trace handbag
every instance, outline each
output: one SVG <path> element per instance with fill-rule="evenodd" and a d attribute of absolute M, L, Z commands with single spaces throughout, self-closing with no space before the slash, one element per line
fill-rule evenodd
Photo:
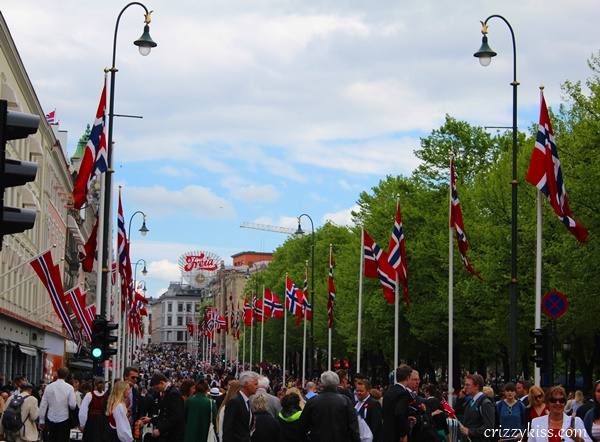
<path fill-rule="evenodd" d="M 207 438 L 207 442 L 218 442 L 213 423 L 213 405 L 212 400 L 209 399 L 210 405 L 210 417 L 208 433 Z"/>

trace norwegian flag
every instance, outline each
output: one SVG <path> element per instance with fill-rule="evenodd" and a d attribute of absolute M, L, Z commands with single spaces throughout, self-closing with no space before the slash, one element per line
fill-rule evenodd
<path fill-rule="evenodd" d="M 303 299 L 302 292 L 297 288 L 292 280 L 288 277 L 286 280 L 286 301 L 285 299 L 287 311 L 295 315 L 300 318 L 302 318 L 303 312 Z"/>
<path fill-rule="evenodd" d="M 111 264 L 111 276 L 112 286 L 115 286 L 117 281 L 117 262 L 113 260 Z"/>
<path fill-rule="evenodd" d="M 96 315 L 96 305 L 94 304 L 89 304 L 85 309 L 85 313 L 88 318 L 91 318 L 90 324 L 95 319 Z"/>
<path fill-rule="evenodd" d="M 253 324 L 253 311 L 252 307 L 248 301 L 246 297 L 244 300 L 243 313 L 244 326 L 251 327 Z"/>
<path fill-rule="evenodd" d="M 86 296 L 79 287 L 75 287 L 65 293 L 65 298 L 70 305 L 73 312 L 81 325 L 84 334 L 88 341 L 91 341 L 93 317 L 88 316 L 86 312 Z"/>
<path fill-rule="evenodd" d="M 129 256 L 129 247 L 126 232 L 125 222 L 123 212 L 121 197 L 121 193 L 119 190 L 118 215 L 118 269 L 121 280 L 121 294 L 122 298 L 121 302 L 122 310 L 125 308 L 125 304 L 129 303 L 132 295 L 131 284 L 131 264 Z"/>
<path fill-rule="evenodd" d="M 405 246 L 405 238 L 401 216 L 400 201 L 397 197 L 397 203 L 394 226 L 392 232 L 388 248 L 388 261 L 391 267 L 396 271 L 398 278 L 402 283 L 404 300 L 406 305 L 410 305 L 410 300 L 408 292 L 408 273 Z"/>
<path fill-rule="evenodd" d="M 393 304 L 395 297 L 395 286 L 396 272 L 390 265 L 388 260 L 387 253 L 380 248 L 370 236 L 367 231 L 363 228 L 364 256 L 364 272 L 366 277 L 374 279 L 379 279 L 383 289 L 384 296 L 389 304 Z"/>
<path fill-rule="evenodd" d="M 103 88 L 95 119 L 79 169 L 77 177 L 74 184 L 73 197 L 75 209 L 80 209 L 86 201 L 89 188 L 96 174 L 106 172 L 107 166 L 106 133 L 105 129 L 106 109 L 106 75 Z"/>
<path fill-rule="evenodd" d="M 217 330 L 226 330 L 227 328 L 227 324 L 224 316 L 222 315 L 217 315 L 216 318 L 216 326 Z"/>
<path fill-rule="evenodd" d="M 474 269 L 467 256 L 468 247 L 468 243 L 465 232 L 462 212 L 456 186 L 455 176 L 454 161 L 451 160 L 450 168 L 451 170 L 451 204 L 450 227 L 455 229 L 458 247 L 462 261 L 467 271 L 480 279 L 482 278 L 479 273 Z"/>
<path fill-rule="evenodd" d="M 309 322 L 312 318 L 312 306 L 309 302 L 308 268 L 308 261 L 305 266 L 305 275 L 304 286 L 302 294 L 302 298 L 303 314 Z"/>
<path fill-rule="evenodd" d="M 328 328 L 333 328 L 334 320 L 334 307 L 336 294 L 336 290 L 334 282 L 334 269 L 333 248 L 330 244 L 329 268 L 328 281 L 328 301 L 327 305 L 328 319 Z"/>
<path fill-rule="evenodd" d="M 240 318 L 240 311 L 235 311 L 232 318 L 232 331 L 234 338 L 239 340 L 240 336 L 241 321 Z"/>
<path fill-rule="evenodd" d="M 257 322 L 263 322 L 263 300 L 258 298 L 254 293 L 252 297 L 252 302 L 253 314 Z"/>
<path fill-rule="evenodd" d="M 55 115 L 55 108 L 54 110 L 45 115 L 47 121 L 49 125 L 57 125 L 60 123 L 56 120 Z"/>
<path fill-rule="evenodd" d="M 270 291 L 270 289 L 266 288 L 264 296 L 265 316 L 277 319 L 282 319 L 284 311 L 283 305 L 276 294 Z"/>
<path fill-rule="evenodd" d="M 59 267 L 53 263 L 51 252 L 49 251 L 33 259 L 30 264 L 40 279 L 50 296 L 51 302 L 56 313 L 64 327 L 73 341 L 77 342 L 77 336 L 71 322 L 67 311 L 62 282 L 60 274 Z"/>
<path fill-rule="evenodd" d="M 190 337 L 194 336 L 194 325 L 191 320 L 191 318 L 189 318 L 187 323 L 186 325 L 188 333 Z"/>
<path fill-rule="evenodd" d="M 96 213 L 96 219 L 89 237 L 84 247 L 84 251 L 79 253 L 79 257 L 82 264 L 83 271 L 88 273 L 92 271 L 93 269 L 94 260 L 96 259 L 97 241 L 97 237 L 98 225 L 99 219 Z"/>
<path fill-rule="evenodd" d="M 582 224 L 575 220 L 571 211 L 564 182 L 551 122 L 544 97 L 542 92 L 539 123 L 539 127 L 526 179 L 531 184 L 538 188 L 548 199 L 555 213 L 561 221 L 580 243 L 586 242 L 588 235 L 588 231 Z"/>

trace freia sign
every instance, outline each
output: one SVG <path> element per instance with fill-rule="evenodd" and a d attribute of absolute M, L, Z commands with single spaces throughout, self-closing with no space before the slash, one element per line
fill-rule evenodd
<path fill-rule="evenodd" d="M 213 256 L 210 255 L 205 252 L 192 252 L 182 256 L 183 272 L 187 273 L 195 271 L 205 271 L 209 272 L 216 271 L 218 268 L 217 259 Z"/>

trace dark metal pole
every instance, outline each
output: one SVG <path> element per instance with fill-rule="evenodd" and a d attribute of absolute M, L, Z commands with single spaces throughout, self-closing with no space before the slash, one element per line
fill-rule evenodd
<path fill-rule="evenodd" d="M 101 298 L 100 311 L 97 315 L 104 316 L 107 312 L 107 307 L 108 293 L 107 288 L 110 275 L 109 250 L 110 241 L 109 220 L 112 215 L 111 210 L 111 200 L 112 194 L 111 190 L 112 184 L 112 175 L 113 171 L 112 166 L 113 130 L 115 77 L 117 70 L 115 66 L 117 37 L 120 19 L 125 10 L 133 5 L 138 5 L 142 7 L 147 15 L 149 11 L 142 3 L 136 2 L 131 2 L 124 7 L 118 15 L 115 27 L 113 44 L 112 65 L 110 69 L 110 92 L 109 101 L 107 155 L 107 161 L 108 169 L 105 177 L 104 202 L 104 209 L 103 242 L 101 254 L 102 270 L 102 284 L 100 296 Z"/>
<path fill-rule="evenodd" d="M 310 302 L 312 309 L 312 313 L 310 323 L 310 355 L 308 369 L 309 377 L 312 377 L 313 368 L 315 367 L 314 360 L 315 356 L 314 337 L 314 326 L 315 308 L 314 285 L 315 261 L 314 253 L 315 251 L 315 233 L 313 220 L 308 214 L 304 213 L 297 217 L 299 221 L 303 216 L 308 218 L 311 224 L 311 275 L 310 298 Z"/>
<path fill-rule="evenodd" d="M 518 186 L 517 171 L 517 143 L 518 139 L 517 124 L 517 90 L 519 83 L 517 80 L 517 58 L 515 37 L 513 29 L 509 22 L 505 18 L 500 15 L 491 15 L 483 22 L 487 25 L 488 21 L 493 18 L 500 18 L 509 28 L 512 40 L 513 52 L 513 80 L 511 84 L 513 91 L 512 130 L 512 179 L 511 183 L 512 189 L 511 216 L 511 270 L 510 293 L 510 323 L 509 321 L 510 332 L 509 375 L 508 379 L 513 380 L 517 378 L 518 331 L 518 323 L 517 319 L 518 309 L 518 290 L 517 267 L 517 193 Z"/>

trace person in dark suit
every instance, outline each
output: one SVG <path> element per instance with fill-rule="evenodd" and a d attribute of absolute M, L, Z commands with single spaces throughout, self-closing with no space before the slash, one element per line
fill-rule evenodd
<path fill-rule="evenodd" d="M 518 380 L 515 385 L 516 389 L 516 395 L 519 400 L 527 407 L 529 406 L 529 400 L 528 396 L 529 390 L 530 387 L 528 382 L 524 380 Z"/>
<path fill-rule="evenodd" d="M 373 435 L 373 442 L 380 442 L 383 423 L 382 416 L 382 408 L 378 401 L 371 397 L 370 393 L 371 387 L 370 382 L 364 378 L 360 378 L 355 381 L 355 393 L 357 397 L 357 401 L 355 405 L 358 414 L 368 425 Z"/>
<path fill-rule="evenodd" d="M 353 406 L 353 401 L 343 394 L 338 392 L 339 378 L 337 374 L 331 371 L 325 371 L 320 378 L 323 392 L 306 402 L 300 417 L 301 434 L 306 438 L 308 434 L 311 442 L 360 442 L 360 435 L 357 414 Z"/>
<path fill-rule="evenodd" d="M 410 430 L 409 419 L 409 405 L 413 400 L 408 388 L 409 378 L 413 371 L 412 367 L 402 363 L 396 370 L 396 383 L 388 388 L 383 397 L 383 421 L 382 442 L 407 442 Z"/>
<path fill-rule="evenodd" d="M 471 398 L 465 409 L 464 417 L 460 427 L 460 431 L 465 438 L 469 438 L 472 442 L 489 440 L 495 425 L 495 420 L 496 408 L 492 401 L 482 390 L 484 383 L 483 377 L 478 374 L 470 374 L 465 377 L 465 381 L 464 385 L 466 392 Z"/>
<path fill-rule="evenodd" d="M 241 387 L 240 392 L 232 399 L 228 402 L 224 412 L 222 442 L 250 442 L 251 438 L 251 432 L 253 428 L 253 419 L 249 397 L 257 392 L 259 374 L 252 371 L 245 371 L 240 374 L 239 380 Z"/>
<path fill-rule="evenodd" d="M 174 386 L 170 384 L 165 376 L 160 373 L 155 373 L 151 379 L 150 386 L 154 388 L 156 392 L 160 397 L 158 405 L 158 415 L 154 417 L 145 417 L 141 419 L 143 423 L 152 422 L 154 429 L 152 435 L 154 441 L 161 442 L 183 442 L 185 429 L 185 412 L 183 399 L 179 391 Z"/>
<path fill-rule="evenodd" d="M 133 424 L 146 413 L 142 413 L 143 405 L 138 387 L 138 382 L 140 377 L 139 368 L 128 366 L 130 367 L 125 367 L 123 374 L 123 380 L 129 384 L 131 388 L 130 389 L 128 407 L 128 413 L 130 421 Z"/>

